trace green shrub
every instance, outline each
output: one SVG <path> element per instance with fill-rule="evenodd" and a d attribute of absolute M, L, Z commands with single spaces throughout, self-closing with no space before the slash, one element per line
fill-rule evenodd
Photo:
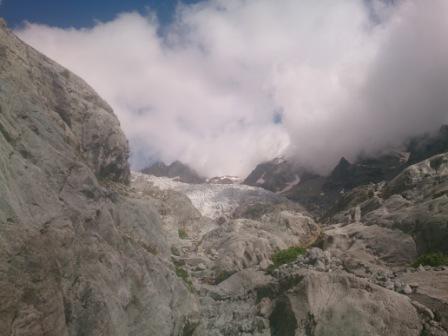
<path fill-rule="evenodd" d="M 191 291 L 193 291 L 193 285 L 188 273 L 188 272 L 181 267 L 177 265 L 175 265 L 175 271 L 177 276 L 182 279 L 187 286 L 190 290 Z"/>
<path fill-rule="evenodd" d="M 178 229 L 178 235 L 180 239 L 188 239 L 188 236 L 187 232 L 183 229 Z"/>
<path fill-rule="evenodd" d="M 270 269 L 274 269 L 284 264 L 286 264 L 295 261 L 298 256 L 303 255 L 306 251 L 306 249 L 301 247 L 290 247 L 290 248 L 276 252 L 272 257 L 272 260 L 273 264 Z"/>
<path fill-rule="evenodd" d="M 235 271 L 220 271 L 216 276 L 215 281 L 215 285 L 216 285 L 222 282 L 234 274 L 235 274 Z"/>
<path fill-rule="evenodd" d="M 438 252 L 434 252 L 432 253 L 428 253 L 424 254 L 417 258 L 413 265 L 414 267 L 418 267 L 419 265 L 436 267 L 440 266 L 444 266 L 448 265 L 448 255 Z"/>

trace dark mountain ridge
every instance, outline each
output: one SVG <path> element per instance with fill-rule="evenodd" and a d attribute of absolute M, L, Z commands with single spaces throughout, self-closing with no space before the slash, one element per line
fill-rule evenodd
<path fill-rule="evenodd" d="M 150 166 L 141 170 L 142 173 L 149 175 L 153 175 L 159 177 L 166 177 L 173 178 L 181 182 L 195 184 L 205 183 L 206 179 L 200 176 L 197 172 L 187 165 L 179 161 L 175 161 L 168 165 L 163 162 L 159 161 Z"/>
<path fill-rule="evenodd" d="M 313 173 L 286 159 L 276 159 L 259 164 L 243 182 L 248 185 L 258 186 L 274 192 L 280 193 L 290 199 L 300 203 L 317 216 L 321 216 L 339 200 L 343 194 L 359 186 L 391 180 L 407 167 L 435 155 L 448 151 L 448 126 L 443 125 L 437 133 L 417 136 L 406 142 L 403 146 L 403 150 L 399 151 L 393 150 L 376 155 L 361 154 L 353 163 L 343 157 L 327 177 Z"/>

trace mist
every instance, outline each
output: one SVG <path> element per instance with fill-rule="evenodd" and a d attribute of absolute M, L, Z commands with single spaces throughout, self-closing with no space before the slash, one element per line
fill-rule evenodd
<path fill-rule="evenodd" d="M 246 176 L 259 162 L 283 155 L 321 173 L 327 173 L 342 155 L 351 159 L 361 152 L 372 153 L 401 143 L 412 135 L 433 131 L 448 120 L 448 2 L 444 0 L 425 2 L 414 0 L 394 2 L 351 0 L 344 1 L 324 0 L 211 0 L 192 5 L 179 5 L 172 23 L 161 26 L 154 14 L 122 13 L 112 22 L 99 22 L 91 29 L 62 29 L 29 22 L 15 32 L 25 41 L 85 79 L 114 109 L 131 144 L 133 169 L 138 169 L 155 160 L 171 161 L 180 159 L 205 176 L 230 175 Z"/>

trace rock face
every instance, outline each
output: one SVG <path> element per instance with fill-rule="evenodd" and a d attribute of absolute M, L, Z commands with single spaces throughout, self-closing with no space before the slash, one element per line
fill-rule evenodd
<path fill-rule="evenodd" d="M 321 216 L 345 193 L 358 186 L 370 183 L 376 183 L 390 179 L 395 176 L 404 168 L 409 157 L 409 153 L 393 152 L 375 157 L 361 157 L 354 164 L 343 158 L 328 176 L 321 176 L 310 172 L 284 159 L 277 159 L 258 165 L 255 169 L 243 182 L 248 185 L 258 186 L 283 195 L 292 200 L 300 203 L 317 216 Z"/>
<path fill-rule="evenodd" d="M 371 183 L 377 183 L 389 180 L 394 177 L 406 167 L 410 153 L 404 151 L 402 152 L 397 151 L 376 156 L 368 157 L 361 157 L 357 159 L 355 163 L 350 163 L 343 157 L 327 178 L 326 182 L 324 186 L 324 191 L 337 190 L 349 191 L 355 187 Z"/>
<path fill-rule="evenodd" d="M 367 226 L 359 222 L 346 225 L 337 225 L 330 227 L 325 230 L 325 236 L 324 245 L 325 249 L 340 257 L 344 262 L 345 269 L 350 270 L 360 275 L 365 275 L 375 271 L 391 269 L 402 269 L 413 263 L 417 256 L 416 245 L 411 235 L 405 233 L 401 231 L 382 227 L 375 225 Z"/>
<path fill-rule="evenodd" d="M 247 185 L 261 187 L 270 191 L 280 193 L 284 192 L 301 182 L 306 174 L 305 169 L 299 167 L 293 163 L 283 158 L 277 158 L 273 160 L 259 164 L 249 175 L 244 181 L 243 183 Z"/>
<path fill-rule="evenodd" d="M 43 163 L 49 158 L 31 156 L 31 150 L 45 149 L 47 144 L 40 141 L 32 142 L 33 138 L 39 140 L 46 139 L 54 152 L 65 152 L 68 147 L 89 166 L 98 178 L 108 178 L 125 183 L 129 177 L 127 141 L 119 128 L 119 124 L 110 107 L 89 88 L 82 80 L 25 45 L 6 30 L 2 29 L 0 53 L 2 108 L 1 112 L 2 118 L 1 132 L 6 142 L 12 147 L 16 146 L 17 151 L 30 160 Z M 51 124 L 60 128 L 58 133 L 53 134 Z M 26 148 L 22 139 L 27 140 L 34 147 Z"/>
<path fill-rule="evenodd" d="M 447 328 L 447 320 L 448 308 L 446 298 L 448 291 L 446 280 L 446 270 L 442 268 L 419 267 L 419 271 L 405 267 L 414 261 L 418 255 L 430 252 L 438 252 L 447 253 L 448 225 L 448 205 L 447 200 L 448 184 L 448 153 L 434 156 L 407 168 L 388 183 L 373 184 L 357 188 L 343 197 L 329 213 L 327 217 L 327 223 L 340 223 L 331 225 L 326 231 L 325 246 L 336 253 L 343 261 L 345 268 L 356 274 L 373 279 L 382 286 L 400 291 L 410 296 L 420 313 L 430 320 L 437 320 L 437 323 L 425 324 L 424 334 L 445 335 L 441 328 Z M 357 208 L 360 215 L 356 223 L 354 223 L 352 213 Z M 438 318 L 432 318 L 434 313 Z M 390 274 L 393 269 L 395 275 Z"/>
<path fill-rule="evenodd" d="M 259 164 L 242 183 L 252 186 L 258 186 L 284 196 L 303 205 L 309 211 L 316 216 L 322 215 L 324 210 L 333 204 L 334 200 L 340 197 L 338 191 L 324 193 L 323 188 L 326 182 L 326 178 L 317 174 L 313 173 L 302 167 L 284 158 L 277 158 L 270 161 Z"/>
<path fill-rule="evenodd" d="M 161 228 L 160 217 L 149 201 L 125 191 L 129 175 L 127 142 L 111 109 L 80 79 L 24 44 L 5 28 L 0 28 L 0 299 L 0 335 L 7 335 L 182 335 L 197 322 L 198 314 L 197 301 L 176 273 L 174 266 L 169 262 L 170 252 Z"/>
<path fill-rule="evenodd" d="M 360 279 L 343 273 L 324 273 L 312 271 L 305 271 L 294 274 L 298 283 L 277 299 L 271 317 L 272 335 L 308 335 L 331 336 L 362 335 L 412 335 L 416 336 L 420 335 L 421 329 L 418 314 L 408 298 Z M 297 333 L 291 326 L 295 326 L 304 328 Z M 284 323 L 286 315 L 289 323 Z"/>
<path fill-rule="evenodd" d="M 448 330 L 448 270 L 439 271 L 433 270 L 424 270 L 417 272 L 409 272 L 401 275 L 400 281 L 404 283 L 412 284 L 413 290 L 410 296 L 413 299 L 413 303 L 422 314 L 429 320 L 434 320 L 436 317 L 433 312 L 437 313 L 437 319 L 444 328 Z"/>
<path fill-rule="evenodd" d="M 361 187 L 354 190 L 343 198 L 329 213 L 330 221 L 335 222 L 343 221 L 354 207 L 358 207 L 362 215 L 362 221 L 368 225 L 374 225 L 402 231 L 413 236 L 419 253 L 434 251 L 448 252 L 446 241 L 448 237 L 448 228 L 447 224 L 448 208 L 447 194 L 448 190 L 448 154 L 440 154 L 409 167 L 388 183 Z"/>
<path fill-rule="evenodd" d="M 205 183 L 206 179 L 202 177 L 190 167 L 184 164 L 179 161 L 175 161 L 169 165 L 162 162 L 157 162 L 150 166 L 142 170 L 142 173 L 159 177 L 166 177 L 173 178 L 181 182 L 195 184 Z"/>

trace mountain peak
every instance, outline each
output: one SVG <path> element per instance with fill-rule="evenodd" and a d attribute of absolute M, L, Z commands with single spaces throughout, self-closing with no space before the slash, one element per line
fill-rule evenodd
<path fill-rule="evenodd" d="M 175 179 L 181 182 L 187 183 L 198 184 L 205 183 L 206 179 L 202 177 L 193 169 L 187 165 L 178 160 L 177 160 L 168 165 L 161 161 L 156 162 L 150 166 L 146 168 L 144 168 L 141 172 L 148 175 L 153 175 L 159 177 L 167 177 Z"/>

